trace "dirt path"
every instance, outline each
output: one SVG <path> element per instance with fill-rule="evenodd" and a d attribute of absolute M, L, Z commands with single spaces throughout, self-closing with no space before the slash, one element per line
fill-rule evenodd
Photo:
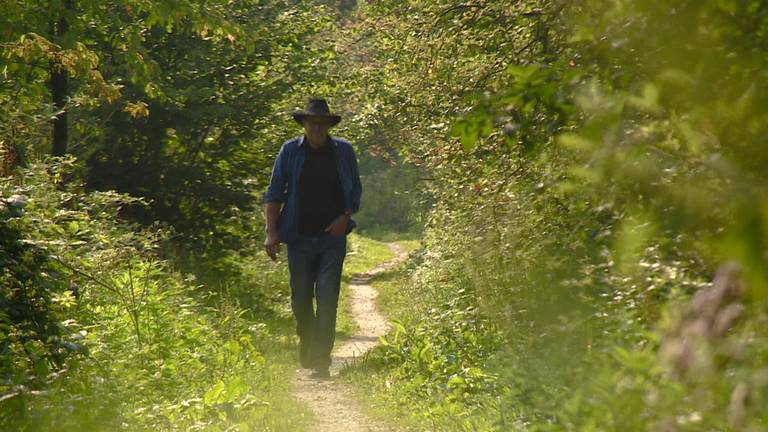
<path fill-rule="evenodd" d="M 310 371 L 298 370 L 294 378 L 294 391 L 298 399 L 309 407 L 315 413 L 315 423 L 308 429 L 313 432 L 326 432 L 389 431 L 388 427 L 367 417 L 362 411 L 359 402 L 354 398 L 352 390 L 346 385 L 336 381 L 336 376 L 345 365 L 354 361 L 378 344 L 378 338 L 388 332 L 389 324 L 386 319 L 376 308 L 375 300 L 378 294 L 369 284 L 372 277 L 403 261 L 408 254 L 396 244 L 390 243 L 388 245 L 396 255 L 393 259 L 364 274 L 355 275 L 350 282 L 352 315 L 359 328 L 359 332 L 350 338 L 336 345 L 332 357 L 331 380 L 315 380 L 308 377 Z"/>

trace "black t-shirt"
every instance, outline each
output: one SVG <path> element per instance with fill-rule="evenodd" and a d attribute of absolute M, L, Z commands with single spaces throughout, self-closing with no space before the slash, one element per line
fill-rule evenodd
<path fill-rule="evenodd" d="M 331 141 L 318 149 L 314 149 L 305 141 L 305 159 L 299 181 L 298 196 L 299 205 L 298 210 L 298 229 L 300 234 L 310 236 L 321 236 L 326 234 L 325 229 L 336 218 L 344 212 L 343 193 L 336 165 L 335 154 Z"/>

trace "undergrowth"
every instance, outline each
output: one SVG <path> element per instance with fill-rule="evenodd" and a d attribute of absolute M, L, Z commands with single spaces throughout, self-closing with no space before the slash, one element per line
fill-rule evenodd
<path fill-rule="evenodd" d="M 765 326 L 767 316 L 757 303 L 746 310 L 737 303 L 718 303 L 718 326 L 733 326 L 721 335 L 702 333 L 704 324 L 689 304 L 702 304 L 716 292 L 738 283 L 735 274 L 721 269 L 713 282 L 707 281 L 707 269 L 660 244 L 646 248 L 632 273 L 613 267 L 611 253 L 587 255 L 599 242 L 585 243 L 581 253 L 573 255 L 579 243 L 567 238 L 565 252 L 542 241 L 546 234 L 537 234 L 509 214 L 496 239 L 484 237 L 484 244 L 459 234 L 449 241 L 434 231 L 426 232 L 425 247 L 416 251 L 405 265 L 376 277 L 372 284 L 382 293 L 378 303 L 393 322 L 393 329 L 364 361 L 349 371 L 348 381 L 362 384 L 360 393 L 373 413 L 414 430 L 477 431 L 531 430 L 536 431 L 585 430 L 639 431 L 650 430 L 740 430 L 733 425 L 748 424 L 756 432 L 765 421 Z M 727 310 L 747 313 L 748 320 L 729 321 Z M 524 240 L 528 244 L 523 251 L 515 250 Z M 557 221 L 549 218 L 543 222 L 552 227 Z M 565 233 L 568 221 L 562 220 Z"/>
<path fill-rule="evenodd" d="M 192 273 L 182 273 L 169 261 L 160 257 L 159 250 L 168 234 L 161 226 L 142 228 L 117 217 L 121 207 L 141 201 L 111 192 L 87 192 L 69 175 L 75 168 L 74 160 L 65 160 L 52 165 L 34 165 L 16 180 L 2 182 L 3 210 L 0 258 L 3 264 L 0 323 L 4 330 L 0 339 L 0 424 L 3 430 L 39 431 L 102 430 L 300 430 L 303 409 L 288 397 L 288 370 L 293 364 L 294 340 L 281 323 L 289 319 L 284 308 L 270 309 L 264 298 L 273 298 L 275 305 L 286 297 L 284 271 L 273 267 L 264 257 L 242 257 L 240 264 L 250 270 L 239 279 L 210 286 Z M 259 291 L 261 300 L 241 295 L 246 289 L 235 282 L 244 283 Z M 244 307 L 241 301 L 261 304 L 262 316 L 258 308 Z"/>

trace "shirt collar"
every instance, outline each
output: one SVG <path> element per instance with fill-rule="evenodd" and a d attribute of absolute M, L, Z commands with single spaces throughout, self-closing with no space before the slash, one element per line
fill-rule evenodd
<path fill-rule="evenodd" d="M 299 148 L 303 147 L 306 139 L 306 135 L 302 135 L 299 140 L 298 146 Z M 338 145 L 336 141 L 329 135 L 328 136 L 327 140 L 331 142 L 335 148 L 336 147 L 339 146 Z"/>

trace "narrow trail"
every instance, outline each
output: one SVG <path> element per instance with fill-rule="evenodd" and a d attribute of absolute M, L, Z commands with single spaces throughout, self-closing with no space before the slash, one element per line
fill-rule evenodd
<path fill-rule="evenodd" d="M 309 372 L 305 370 L 298 370 L 294 376 L 293 385 L 296 398 L 308 406 L 315 415 L 315 421 L 308 430 L 312 432 L 327 432 L 388 431 L 392 429 L 370 418 L 363 413 L 349 386 L 335 380 L 339 372 L 344 366 L 353 362 L 378 344 L 379 337 L 385 335 L 389 329 L 389 323 L 378 310 L 375 302 L 378 292 L 369 284 L 372 277 L 400 263 L 407 257 L 407 253 L 399 246 L 393 243 L 387 243 L 395 254 L 394 258 L 365 273 L 353 276 L 349 284 L 352 315 L 359 328 L 358 333 L 336 345 L 332 355 L 331 380 L 316 380 L 308 378 Z"/>

